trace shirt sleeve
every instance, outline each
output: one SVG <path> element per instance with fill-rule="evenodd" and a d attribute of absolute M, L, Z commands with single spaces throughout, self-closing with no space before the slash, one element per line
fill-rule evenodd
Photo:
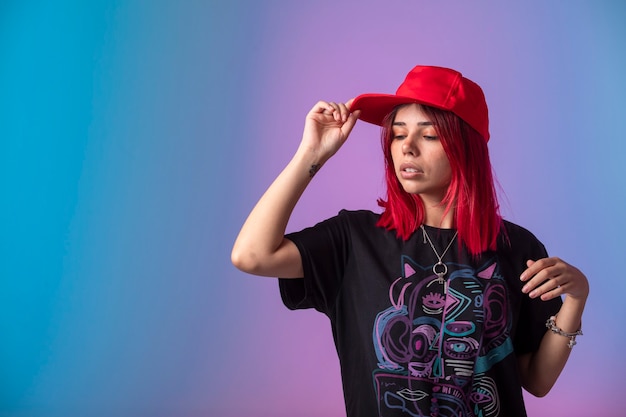
<path fill-rule="evenodd" d="M 514 341 L 515 350 L 519 354 L 534 352 L 538 350 L 542 339 L 545 334 L 547 329 L 545 324 L 548 319 L 559 311 L 563 300 L 560 297 L 549 301 L 542 301 L 538 299 L 531 299 L 525 296 L 522 302 L 521 313 L 515 340 Z"/>
<path fill-rule="evenodd" d="M 525 284 L 518 279 L 526 267 L 527 259 L 537 260 L 549 256 L 543 244 L 529 231 L 517 226 L 517 230 L 509 229 L 512 255 L 515 265 L 515 279 L 519 286 L 513 290 L 521 294 L 519 314 L 513 342 L 516 353 L 521 354 L 537 351 L 543 337 L 547 330 L 545 324 L 549 317 L 556 314 L 561 307 L 563 300 L 559 297 L 545 302 L 539 298 L 531 298 L 526 294 L 521 293 L 521 287 Z"/>
<path fill-rule="evenodd" d="M 314 226 L 295 233 L 289 234 L 285 237 L 294 242 L 301 255 L 304 273 L 304 278 L 295 278 L 279 279 L 280 294 L 284 304 L 290 309 L 302 309 L 313 308 L 328 315 L 333 311 L 338 293 L 341 287 L 346 263 L 349 257 L 351 243 L 349 225 L 346 212 L 342 211 L 339 215 L 324 221 Z"/>

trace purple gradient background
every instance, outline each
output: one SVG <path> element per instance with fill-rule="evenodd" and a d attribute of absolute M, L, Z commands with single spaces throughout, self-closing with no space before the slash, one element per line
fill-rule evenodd
<path fill-rule="evenodd" d="M 490 106 L 492 159 L 501 187 L 505 217 L 532 230 L 554 254 L 574 263 L 590 277 L 592 290 L 584 320 L 584 332 L 563 375 L 547 398 L 527 398 L 529 416 L 619 416 L 626 407 L 622 381 L 626 368 L 623 356 L 626 282 L 617 268 L 624 252 L 625 215 L 626 129 L 626 4 L 618 1 L 522 2 L 470 1 L 191 1 L 4 1 L 0 9 L 0 417 L 199 416 L 344 416 L 338 366 L 327 319 L 312 311 L 289 312 L 281 304 L 275 280 L 252 277 L 236 271 L 229 262 L 230 247 L 248 211 L 297 148 L 305 113 L 319 99 L 346 100 L 362 92 L 393 92 L 411 67 L 419 63 L 454 67 L 483 86 Z M 383 190 L 377 128 L 359 123 L 345 147 L 320 172 L 295 211 L 289 230 L 296 230 L 335 214 L 340 208 L 375 208 Z"/>

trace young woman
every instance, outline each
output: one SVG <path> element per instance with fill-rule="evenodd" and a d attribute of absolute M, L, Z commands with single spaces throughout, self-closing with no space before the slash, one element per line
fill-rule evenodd
<path fill-rule="evenodd" d="M 538 397 L 546 395 L 557 379 L 580 332 L 582 314 L 589 289 L 586 277 L 577 269 L 557 257 L 548 257 L 543 245 L 528 231 L 500 218 L 487 147 L 489 136 L 487 107 L 481 87 L 450 68 L 417 66 L 409 73 L 395 95 L 366 94 L 344 103 L 319 101 L 307 115 L 301 144 L 288 165 L 259 200 L 240 231 L 231 255 L 235 267 L 252 274 L 278 277 L 283 301 L 290 309 L 315 308 L 329 317 L 340 362 L 347 416 L 526 416 L 521 387 Z M 358 119 L 381 126 L 388 196 L 379 202 L 383 213 L 343 210 L 336 216 L 303 231 L 284 236 L 294 206 L 317 171 L 344 144 Z"/>

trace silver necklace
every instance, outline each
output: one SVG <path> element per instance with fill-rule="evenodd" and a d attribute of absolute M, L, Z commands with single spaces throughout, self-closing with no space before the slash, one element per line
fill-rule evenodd
<path fill-rule="evenodd" d="M 438 276 L 438 283 L 445 284 L 444 276 L 447 274 L 448 268 L 446 264 L 441 261 L 451 246 L 458 234 L 458 229 L 455 233 L 452 239 L 448 245 L 445 249 L 441 256 L 437 252 L 432 242 L 423 225 L 419 225 L 422 230 L 424 238 L 424 244 L 427 240 L 430 245 L 438 260 L 437 264 L 434 264 L 432 270 L 434 274 Z"/>

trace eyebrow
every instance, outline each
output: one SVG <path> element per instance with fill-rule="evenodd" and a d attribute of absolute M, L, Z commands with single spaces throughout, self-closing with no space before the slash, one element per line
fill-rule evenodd
<path fill-rule="evenodd" d="M 417 125 L 420 126 L 433 126 L 433 123 L 429 121 L 424 121 L 426 122 L 418 122 Z M 406 123 L 404 122 L 394 122 L 393 121 L 392 126 L 406 126 Z"/>

